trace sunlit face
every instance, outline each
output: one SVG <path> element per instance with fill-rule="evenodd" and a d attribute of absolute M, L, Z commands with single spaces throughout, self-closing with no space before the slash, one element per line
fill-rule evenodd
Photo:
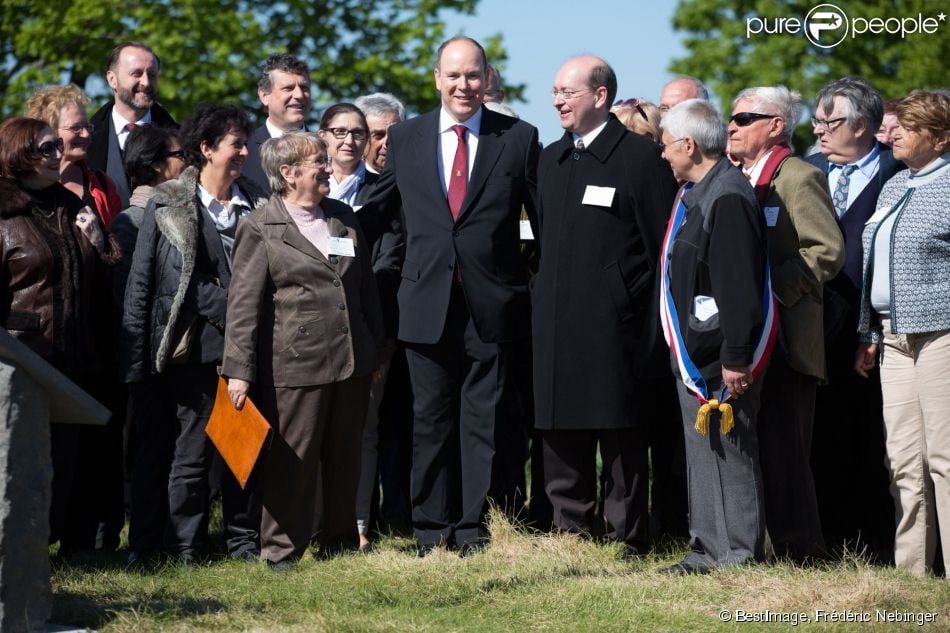
<path fill-rule="evenodd" d="M 675 178 L 679 181 L 686 181 L 690 180 L 689 175 L 690 171 L 694 164 L 689 154 L 686 149 L 686 139 L 682 138 L 677 139 L 664 129 L 661 136 L 661 142 L 663 145 L 662 158 L 669 163 L 673 172 Z"/>
<path fill-rule="evenodd" d="M 326 129 L 320 131 L 320 135 L 328 146 L 329 154 L 335 165 L 348 172 L 352 170 L 362 158 L 367 141 L 366 137 L 367 131 L 360 116 L 353 112 L 346 112 L 335 115 L 329 122 Z M 349 132 L 341 139 L 336 138 L 328 129 L 345 130 Z M 356 136 L 362 136 L 358 140 Z"/>
<path fill-rule="evenodd" d="M 60 174 L 60 164 L 63 153 L 54 146 L 58 140 L 51 129 L 45 128 L 35 140 L 36 174 L 35 179 L 42 184 L 51 184 L 58 181 Z"/>
<path fill-rule="evenodd" d="M 865 153 L 866 144 L 865 140 L 870 132 L 866 128 L 862 122 L 858 122 L 855 128 L 851 127 L 845 117 L 847 110 L 847 102 L 845 97 L 834 96 L 834 107 L 831 114 L 825 114 L 823 103 L 819 105 L 816 117 L 828 122 L 828 126 L 819 124 L 813 128 L 815 134 L 818 138 L 820 150 L 832 163 L 843 164 L 856 161 Z"/>
<path fill-rule="evenodd" d="M 943 141 L 934 138 L 929 130 L 913 131 L 899 124 L 893 133 L 894 140 L 893 149 L 894 158 L 904 162 L 912 172 L 916 172 L 930 163 L 942 153 L 947 151 L 948 143 L 945 137 L 950 137 L 950 133 L 945 132 Z"/>
<path fill-rule="evenodd" d="M 728 136 L 727 153 L 746 167 L 751 167 L 756 161 L 773 147 L 779 140 L 783 126 L 782 119 L 776 116 L 775 118 L 756 119 L 744 126 L 740 126 L 736 121 L 731 118 L 727 128 Z M 755 109 L 749 100 L 739 100 L 732 111 L 732 116 L 747 112 L 752 113 L 771 114 L 767 107 L 760 108 L 761 112 Z"/>
<path fill-rule="evenodd" d="M 445 47 L 439 61 L 439 65 L 434 72 L 436 86 L 440 93 L 443 108 L 459 123 L 466 121 L 478 111 L 482 103 L 485 86 L 485 71 L 482 54 L 479 48 L 469 41 L 460 40 L 452 42 Z"/>
<path fill-rule="evenodd" d="M 575 59 L 564 64 L 559 70 L 555 78 L 553 89 L 554 94 L 553 105 L 558 112 L 560 124 L 565 131 L 580 135 L 587 134 L 605 121 L 607 112 L 604 110 L 606 89 L 602 87 L 596 88 L 589 85 L 592 65 L 587 59 Z M 571 94 L 569 98 L 564 93 Z"/>
<path fill-rule="evenodd" d="M 685 80 L 674 80 L 666 85 L 661 92 L 659 108 L 662 116 L 676 105 L 689 99 L 697 98 L 700 96 L 695 86 L 692 82 Z"/>
<path fill-rule="evenodd" d="M 214 169 L 221 170 L 234 180 L 239 177 L 248 155 L 247 138 L 243 131 L 236 131 L 232 130 L 213 148 L 204 143 L 201 144 L 201 150 L 207 162 L 203 169 Z"/>
<path fill-rule="evenodd" d="M 106 73 L 106 78 L 118 101 L 143 114 L 149 110 L 154 103 L 157 94 L 158 76 L 158 61 L 154 55 L 147 50 L 135 47 L 126 47 L 121 52 L 115 67 Z"/>
<path fill-rule="evenodd" d="M 330 178 L 333 173 L 332 163 L 328 159 L 328 154 L 322 151 L 309 155 L 293 166 L 291 188 L 299 196 L 314 200 L 319 200 L 330 194 Z"/>
<path fill-rule="evenodd" d="M 311 103 L 311 90 L 309 77 L 280 70 L 273 70 L 271 74 L 272 84 L 270 92 L 266 93 L 258 91 L 260 102 L 267 108 L 269 122 L 283 131 L 301 130 L 310 111 Z"/>
<path fill-rule="evenodd" d="M 166 147 L 166 159 L 155 167 L 159 174 L 159 183 L 177 178 L 186 167 L 185 161 L 181 155 L 181 147 L 176 137 L 170 137 Z"/>
<path fill-rule="evenodd" d="M 395 114 L 387 114 L 382 116 L 370 115 L 366 117 L 369 130 L 369 136 L 365 152 L 365 160 L 372 169 L 378 172 L 382 171 L 385 164 L 387 153 L 388 128 L 400 121 Z"/>
<path fill-rule="evenodd" d="M 878 141 L 889 147 L 893 145 L 894 141 L 894 132 L 899 125 L 896 113 L 885 113 L 882 122 L 881 126 L 875 136 Z"/>
<path fill-rule="evenodd" d="M 91 134 L 89 130 L 89 122 L 85 110 L 76 104 L 70 104 L 63 107 L 60 111 L 58 129 L 58 134 L 64 141 L 63 161 L 71 163 L 85 159 L 91 138 Z"/>

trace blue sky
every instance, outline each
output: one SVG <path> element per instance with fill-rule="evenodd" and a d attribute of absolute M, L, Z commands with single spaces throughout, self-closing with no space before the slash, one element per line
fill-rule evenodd
<path fill-rule="evenodd" d="M 555 72 L 567 57 L 582 53 L 592 53 L 607 59 L 618 75 L 618 98 L 643 97 L 656 103 L 662 85 L 672 77 L 667 69 L 671 60 L 686 53 L 673 31 L 670 22 L 676 3 L 663 0 L 540 0 L 480 0 L 475 16 L 445 15 L 446 35 L 461 33 L 479 40 L 500 32 L 509 57 L 504 74 L 505 82 L 526 84 L 525 103 L 510 103 L 521 117 L 539 128 L 541 141 L 546 144 L 557 140 L 562 133 L 550 94 Z"/>

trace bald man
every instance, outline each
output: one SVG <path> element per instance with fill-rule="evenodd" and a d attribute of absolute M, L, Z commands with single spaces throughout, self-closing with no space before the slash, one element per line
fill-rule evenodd
<path fill-rule="evenodd" d="M 680 76 L 668 82 L 661 91 L 660 98 L 660 107 L 661 117 L 667 113 L 671 108 L 680 103 L 687 100 L 696 98 L 706 100 L 709 98 L 708 91 L 702 82 L 698 79 L 688 76 Z"/>

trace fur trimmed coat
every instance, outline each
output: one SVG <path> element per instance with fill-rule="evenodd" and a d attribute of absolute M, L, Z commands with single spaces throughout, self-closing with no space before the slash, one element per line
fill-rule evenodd
<path fill-rule="evenodd" d="M 156 186 L 142 220 L 126 287 L 120 345 L 120 368 L 123 379 L 129 383 L 143 382 L 150 374 L 163 373 L 174 350 L 189 324 L 194 324 L 188 364 L 220 363 L 223 353 L 227 292 L 230 281 L 230 269 L 220 238 L 211 219 L 200 204 L 196 190 L 199 170 L 190 166 L 178 178 Z M 268 195 L 242 176 L 237 181 L 238 186 L 255 208 L 263 206 Z"/>

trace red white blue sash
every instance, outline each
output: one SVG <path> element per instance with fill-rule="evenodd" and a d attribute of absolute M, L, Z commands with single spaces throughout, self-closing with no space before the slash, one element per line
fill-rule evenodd
<path fill-rule="evenodd" d="M 706 435 L 706 419 L 710 410 L 720 409 L 723 415 L 721 429 L 727 434 L 733 426 L 731 406 L 725 403 L 732 397 L 724 383 L 718 392 L 711 395 L 708 387 L 700 372 L 688 355 L 677 312 L 669 286 L 669 260 L 674 239 L 682 224 L 687 210 L 682 198 L 691 188 L 693 183 L 686 183 L 681 189 L 676 199 L 664 239 L 661 254 L 660 314 L 665 339 L 672 351 L 683 382 L 687 389 L 696 396 L 702 405 L 697 420 L 697 431 Z M 754 379 L 765 368 L 774 345 L 778 330 L 777 306 L 771 290 L 769 265 L 766 260 L 764 289 L 762 298 L 764 319 L 764 325 L 755 349 L 752 362 L 751 373 Z"/>

